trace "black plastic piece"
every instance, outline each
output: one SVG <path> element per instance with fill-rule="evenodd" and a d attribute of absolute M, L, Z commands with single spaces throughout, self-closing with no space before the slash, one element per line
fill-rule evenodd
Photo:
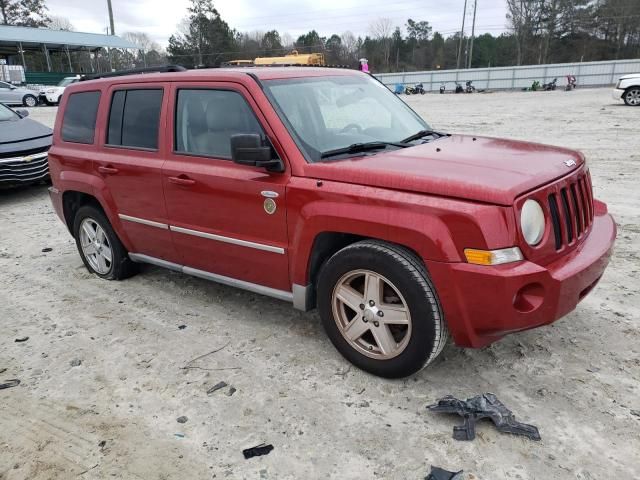
<path fill-rule="evenodd" d="M 261 444 L 261 445 L 243 450 L 243 454 L 246 460 L 257 456 L 261 456 L 269 454 L 274 448 L 274 446 L 270 444 L 269 445 Z"/>
<path fill-rule="evenodd" d="M 150 73 L 162 73 L 187 71 L 187 69 L 180 65 L 165 65 L 167 66 L 148 67 L 125 70 L 113 72 L 98 73 L 94 74 L 84 75 L 80 78 L 80 81 L 92 80 L 102 78 L 107 78 L 139 74 Z"/>
<path fill-rule="evenodd" d="M 464 418 L 464 424 L 460 426 L 455 426 L 453 430 L 453 438 L 457 440 L 473 440 L 475 436 L 475 425 L 478 419 L 487 418 L 492 420 L 499 432 L 510 433 L 525 436 L 538 442 L 541 438 L 537 427 L 516 421 L 512 412 L 490 392 L 463 401 L 449 395 L 442 398 L 436 403 L 427 407 L 430 411 L 445 413 L 456 413 Z"/>
<path fill-rule="evenodd" d="M 435 466 L 431 466 L 431 471 L 427 477 L 425 477 L 425 480 L 462 480 L 463 470 L 456 472 L 451 472 Z"/>

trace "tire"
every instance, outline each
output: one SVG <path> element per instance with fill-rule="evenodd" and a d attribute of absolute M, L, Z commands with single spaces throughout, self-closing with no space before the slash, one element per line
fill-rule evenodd
<path fill-rule="evenodd" d="M 425 267 L 421 260 L 410 251 L 402 247 L 375 240 L 365 240 L 348 246 L 333 255 L 323 266 L 318 277 L 318 309 L 326 332 L 336 349 L 348 360 L 359 368 L 378 376 L 389 378 L 402 378 L 417 372 L 433 361 L 441 352 L 448 338 L 448 333 L 439 300 Z M 377 284 L 376 277 L 382 282 L 382 289 L 366 288 L 365 283 Z M 376 298 L 375 290 L 383 292 L 378 296 L 379 303 L 373 306 L 367 297 Z"/>
<path fill-rule="evenodd" d="M 631 106 L 640 106 L 640 86 L 634 86 L 628 88 L 623 95 L 623 98 L 626 105 Z"/>
<path fill-rule="evenodd" d="M 39 102 L 37 98 L 34 95 L 28 94 L 24 96 L 22 100 L 23 106 L 28 107 L 33 107 L 37 106 Z"/>
<path fill-rule="evenodd" d="M 89 272 L 108 280 L 121 280 L 129 277 L 137 273 L 137 265 L 129 259 L 128 253 L 102 211 L 91 205 L 86 205 L 79 208 L 74 219 L 73 232 L 77 247 L 82 260 Z M 101 230 L 104 235 L 98 234 L 93 238 L 97 238 L 103 253 L 109 251 L 111 260 L 107 260 L 104 255 L 98 253 L 94 254 L 88 254 L 88 250 L 83 247 L 83 243 L 88 237 L 86 227 L 95 233 Z M 95 250 L 93 243 L 89 241 L 91 247 Z"/>

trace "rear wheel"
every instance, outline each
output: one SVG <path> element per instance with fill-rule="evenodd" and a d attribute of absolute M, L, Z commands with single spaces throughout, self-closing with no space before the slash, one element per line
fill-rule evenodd
<path fill-rule="evenodd" d="M 113 280 L 118 280 L 126 278 L 136 273 L 136 265 L 129 259 L 127 251 L 120 241 L 103 212 L 91 205 L 85 205 L 79 209 L 75 217 L 73 229 L 77 247 L 83 262 L 89 271 L 104 279 Z"/>
<path fill-rule="evenodd" d="M 330 258 L 321 270 L 318 281 L 318 306 L 324 327 L 331 341 L 344 357 L 360 368 L 376 375 L 391 378 L 403 377 L 414 373 L 433 361 L 441 351 L 448 336 L 441 309 L 435 291 L 423 264 L 413 253 L 401 247 L 377 241 L 362 241 L 346 247 Z"/>
<path fill-rule="evenodd" d="M 29 107 L 33 107 L 37 106 L 38 102 L 38 100 L 34 95 L 28 94 L 23 97 L 23 106 Z"/>
<path fill-rule="evenodd" d="M 640 106 L 640 87 L 629 87 L 625 92 L 623 96 L 626 105 L 631 106 Z"/>

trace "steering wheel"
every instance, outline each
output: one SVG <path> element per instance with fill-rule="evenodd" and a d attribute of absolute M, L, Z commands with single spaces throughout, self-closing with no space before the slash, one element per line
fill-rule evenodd
<path fill-rule="evenodd" d="M 353 123 L 347 125 L 339 132 L 341 133 L 345 133 L 349 131 L 350 130 L 356 130 L 358 134 L 359 133 L 362 133 L 363 131 L 362 127 L 360 125 Z"/>

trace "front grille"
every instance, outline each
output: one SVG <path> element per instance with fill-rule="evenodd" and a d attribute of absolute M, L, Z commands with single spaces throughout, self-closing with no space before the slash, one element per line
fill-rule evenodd
<path fill-rule="evenodd" d="M 555 242 L 555 250 L 560 250 L 567 245 L 571 245 L 585 235 L 593 221 L 593 201 L 591 180 L 589 171 L 571 179 L 556 192 L 552 193 L 548 196 L 548 201 Z"/>
<path fill-rule="evenodd" d="M 47 156 L 35 159 L 31 161 L 18 160 L 7 162 L 0 162 L 0 183 L 5 182 L 13 183 L 30 182 L 45 178 L 49 174 Z"/>

